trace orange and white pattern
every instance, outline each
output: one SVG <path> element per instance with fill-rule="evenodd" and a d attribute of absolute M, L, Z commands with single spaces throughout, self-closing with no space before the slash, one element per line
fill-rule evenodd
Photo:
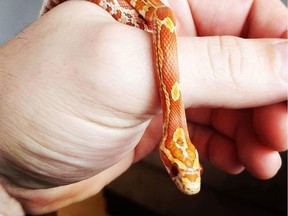
<path fill-rule="evenodd" d="M 179 78 L 178 60 L 176 34 L 176 20 L 172 10 L 159 0 L 87 0 L 98 5 L 107 11 L 119 22 L 139 28 L 152 33 L 153 37 L 153 53 L 155 73 L 161 99 L 163 114 L 163 136 L 159 150 L 162 161 L 171 177 L 181 191 L 187 194 L 195 194 L 200 191 L 201 177 L 201 166 L 199 162 L 198 152 L 190 140 L 188 132 L 184 106 L 182 96 Z M 69 0 L 48 0 L 43 3 L 42 14 L 47 12 L 59 4 Z"/>

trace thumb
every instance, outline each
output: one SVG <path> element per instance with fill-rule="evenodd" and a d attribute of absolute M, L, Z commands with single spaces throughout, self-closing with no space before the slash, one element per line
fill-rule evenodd
<path fill-rule="evenodd" d="M 197 107 L 198 106 L 210 106 L 232 108 L 241 108 L 265 105 L 285 100 L 287 99 L 287 64 L 288 60 L 287 51 L 288 45 L 287 40 L 283 39 L 243 39 L 235 37 L 225 36 L 221 37 L 179 38 L 179 64 L 184 98 L 187 106 Z"/>

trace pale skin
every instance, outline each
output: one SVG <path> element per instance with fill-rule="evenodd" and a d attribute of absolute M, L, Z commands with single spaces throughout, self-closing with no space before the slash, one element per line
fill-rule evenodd
<path fill-rule="evenodd" d="M 26 29 L 15 38 L 0 48 L 0 151 L 1 155 L 0 168 L 2 185 L 11 197 L 18 199 L 25 211 L 38 214 L 56 210 L 71 203 L 85 199 L 99 192 L 103 187 L 129 168 L 132 163 L 141 159 L 157 148 L 161 137 L 162 128 L 159 99 L 152 69 L 151 42 L 151 35 L 140 30 L 117 23 L 104 11 L 98 7 L 86 2 L 69 2 L 54 10 Z M 238 174 L 245 169 L 258 179 L 268 179 L 274 176 L 281 166 L 281 159 L 278 152 L 287 150 L 287 76 L 285 72 L 287 68 L 287 46 L 284 42 L 287 35 L 286 8 L 279 1 L 251 0 L 244 1 L 222 0 L 215 2 L 199 0 L 182 1 L 177 5 L 171 0 L 170 5 L 176 13 L 178 19 L 180 72 L 182 80 L 182 87 L 192 142 L 197 146 L 201 160 L 207 160 L 220 169 L 231 174 Z M 241 38 L 275 38 L 246 40 Z M 230 35 L 235 37 L 216 37 L 220 35 Z M 18 169 L 24 172 L 17 173 L 21 178 L 15 176 Z"/>

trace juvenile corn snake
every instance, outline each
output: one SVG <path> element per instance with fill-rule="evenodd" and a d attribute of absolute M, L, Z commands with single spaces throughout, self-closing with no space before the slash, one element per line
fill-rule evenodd
<path fill-rule="evenodd" d="M 87 0 L 95 3 L 107 11 L 119 22 L 139 28 L 152 33 L 153 37 L 153 56 L 156 81 L 159 89 L 159 94 L 161 99 L 163 115 L 163 135 L 159 150 L 162 161 L 171 177 L 181 191 L 186 194 L 197 194 L 200 190 L 200 184 L 201 166 L 199 162 L 198 154 L 196 149 L 190 140 L 187 125 L 185 112 L 179 80 L 178 61 L 176 34 L 176 20 L 172 10 L 159 0 Z M 69 0 L 47 0 L 43 6 L 42 13 L 46 13 L 51 9 L 59 4 Z"/>

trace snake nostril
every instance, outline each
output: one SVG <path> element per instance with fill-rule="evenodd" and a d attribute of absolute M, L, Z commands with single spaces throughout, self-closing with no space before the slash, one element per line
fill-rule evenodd
<path fill-rule="evenodd" d="M 171 165 L 170 173 L 172 177 L 176 177 L 177 176 L 179 172 L 178 169 L 178 165 L 174 163 Z"/>

